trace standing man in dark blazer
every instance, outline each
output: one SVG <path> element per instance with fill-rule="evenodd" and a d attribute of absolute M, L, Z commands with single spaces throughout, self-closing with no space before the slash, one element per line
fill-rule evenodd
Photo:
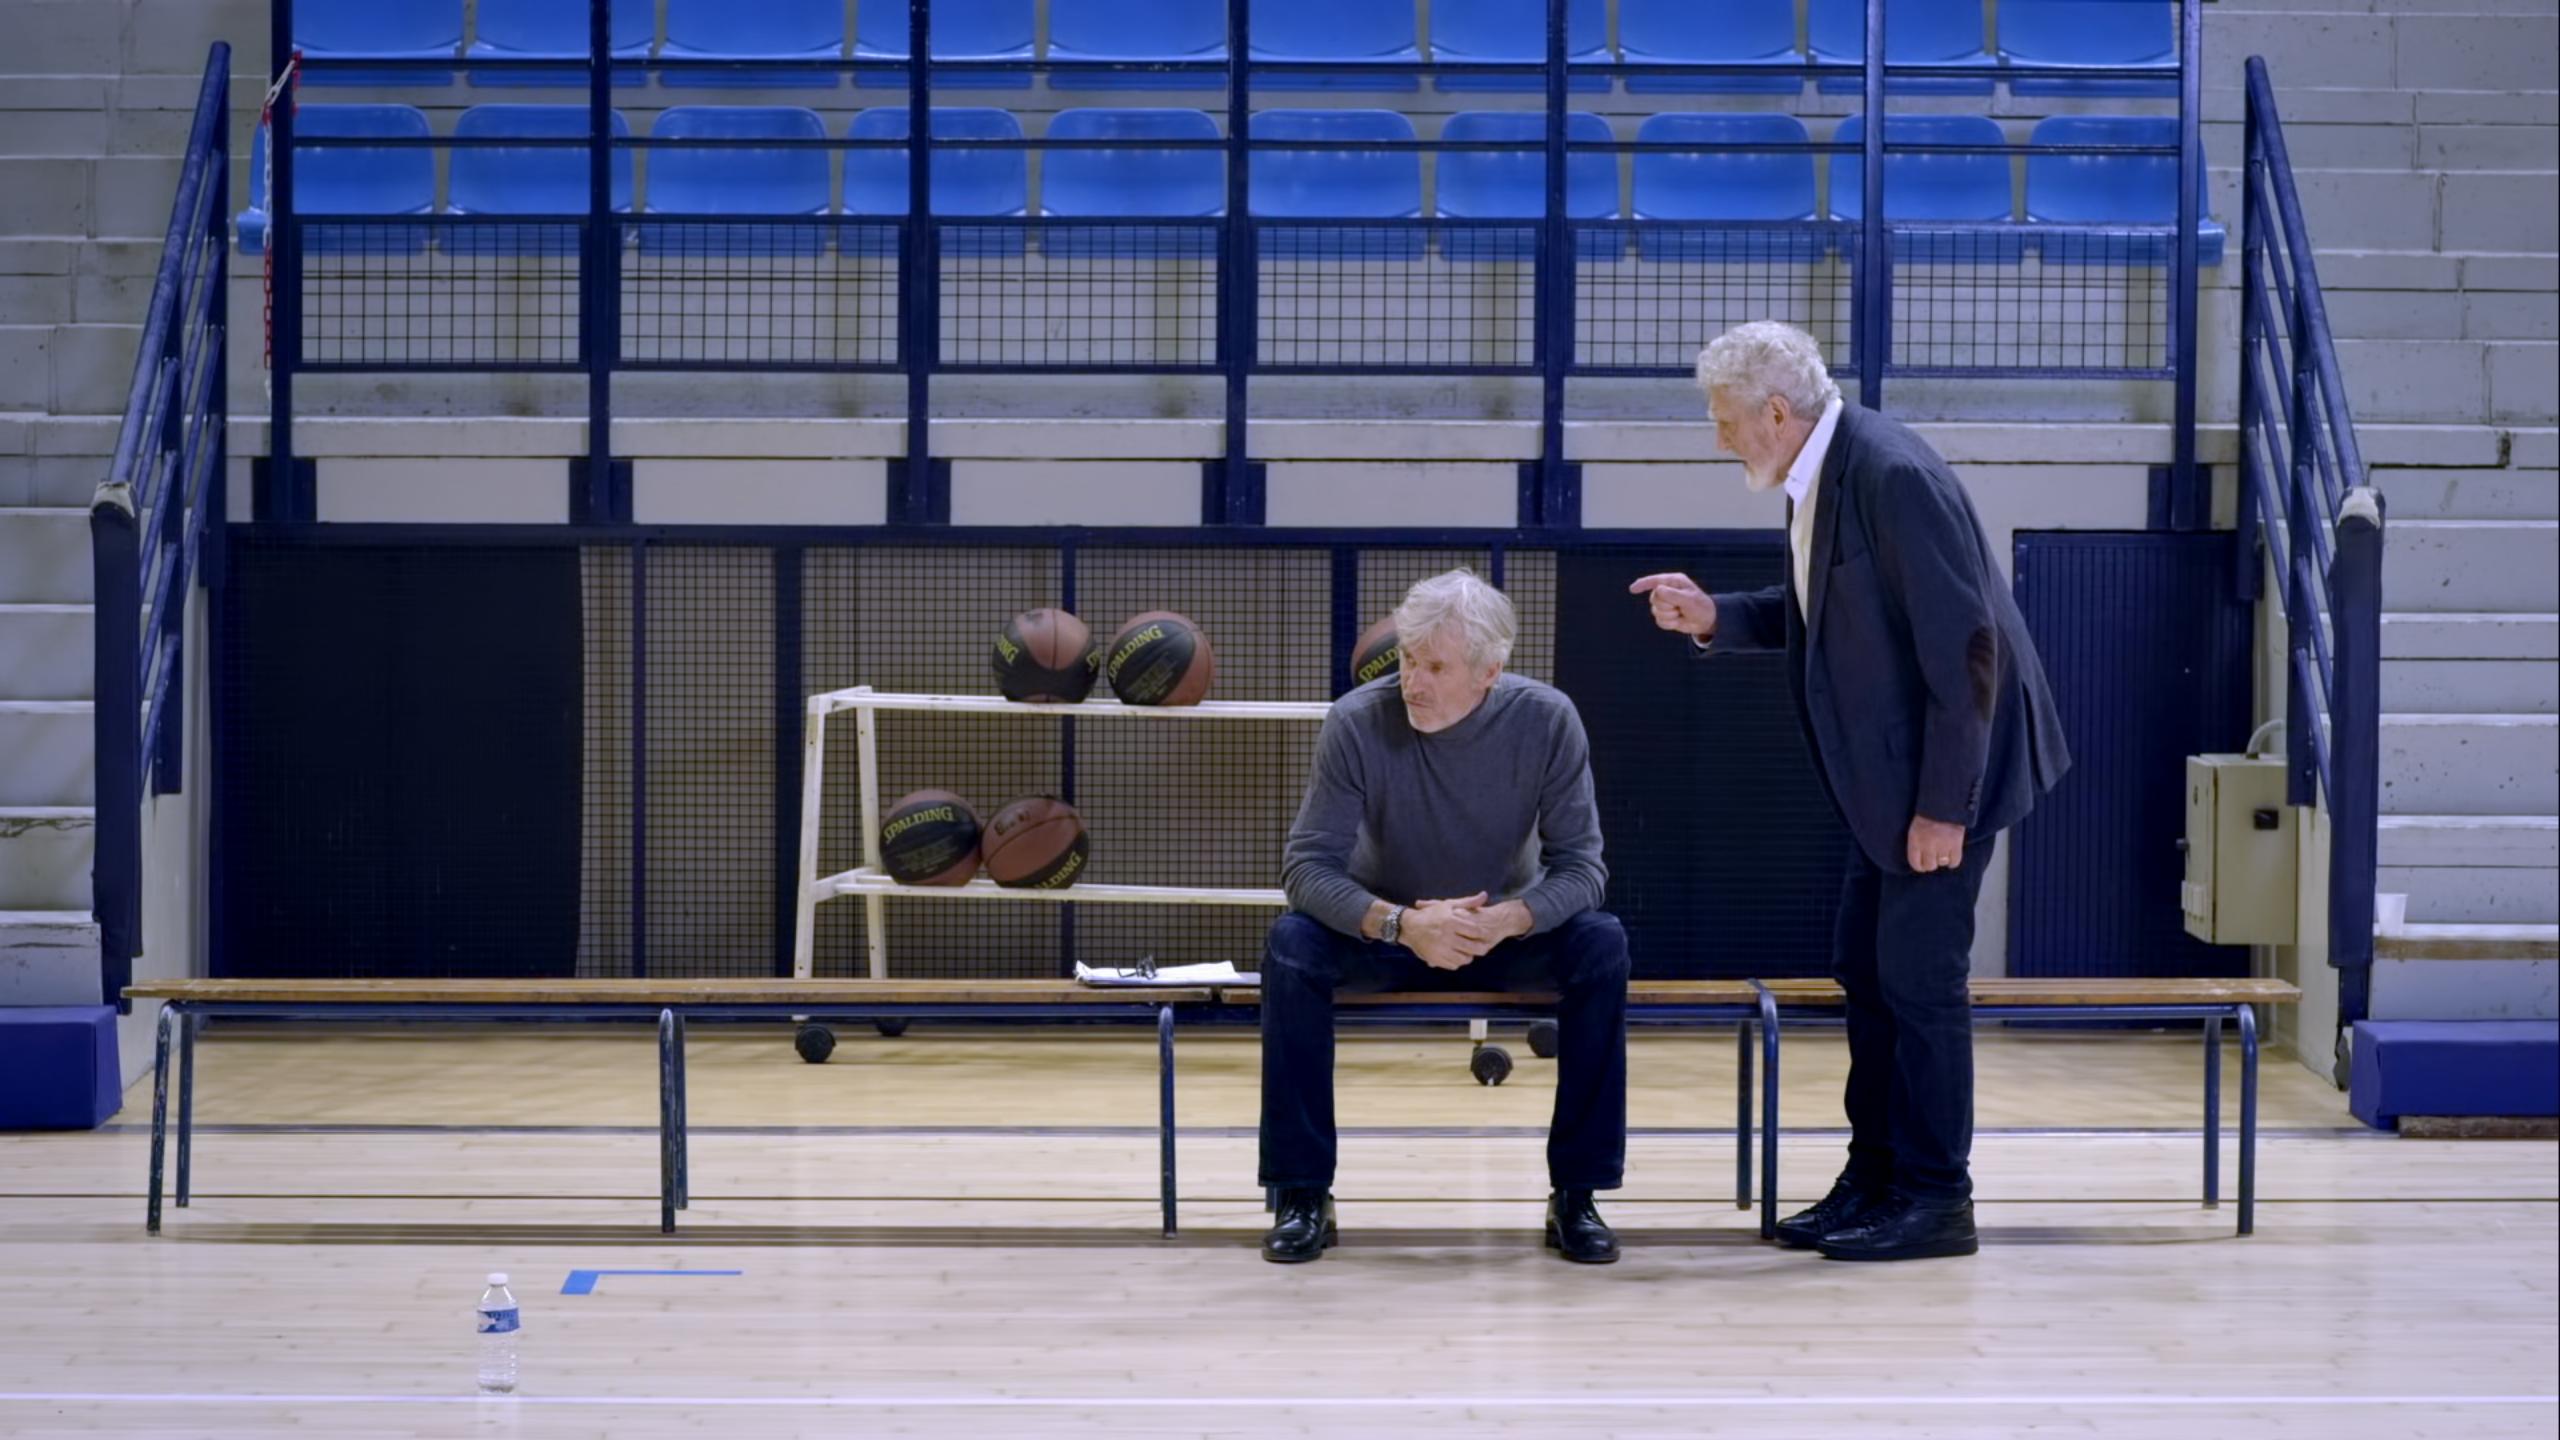
<path fill-rule="evenodd" d="M 1650 575 L 1634 583 L 1659 627 L 1687 634 L 1701 657 L 1782 651 L 1815 767 L 1854 840 L 1835 929 L 1834 969 L 1846 995 L 1851 1067 L 1844 1100 L 1851 1126 L 1848 1164 L 1826 1197 L 1777 1226 L 1781 1241 L 1841 1260 L 1896 1260 L 1976 1252 L 1969 1170 L 1973 1082 L 1968 983 L 1976 904 L 1998 833 L 2019 822 L 2066 771 L 2070 760 L 2040 662 L 1968 497 L 1945 461 L 1902 424 L 1842 400 L 1817 342 L 1799 329 L 1767 320 L 1741 325 L 1707 345 L 1696 366 L 1723 449 L 1739 457 L 1752 490 L 1786 489 L 1791 503 L 1788 578 L 1760 592 L 1707 595 L 1685 574 Z"/>

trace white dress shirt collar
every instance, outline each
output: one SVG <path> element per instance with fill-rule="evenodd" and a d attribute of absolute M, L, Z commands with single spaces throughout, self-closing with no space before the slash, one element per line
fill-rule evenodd
<path fill-rule="evenodd" d="M 1806 504 L 1807 498 L 1820 475 L 1844 402 L 1835 394 L 1827 403 L 1816 425 L 1783 479 L 1783 487 L 1791 504 L 1801 507 Z"/>

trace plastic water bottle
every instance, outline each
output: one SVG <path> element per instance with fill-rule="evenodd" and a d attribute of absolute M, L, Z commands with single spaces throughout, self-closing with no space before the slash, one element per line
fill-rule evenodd
<path fill-rule="evenodd" d="M 518 1383 L 518 1340 L 520 1332 L 520 1314 L 517 1301 L 508 1288 L 508 1275 L 495 1271 L 487 1276 L 487 1287 L 477 1305 L 477 1329 L 479 1340 L 477 1388 L 484 1395 L 513 1394 Z"/>

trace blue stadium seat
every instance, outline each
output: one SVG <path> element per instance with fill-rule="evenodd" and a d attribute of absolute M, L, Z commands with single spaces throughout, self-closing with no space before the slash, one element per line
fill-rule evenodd
<path fill-rule="evenodd" d="M 589 0 L 479 0 L 474 38 L 465 55 L 470 60 L 584 59 L 589 50 Z M 645 60 L 656 34 L 655 0 L 611 0 L 611 55 L 618 60 Z M 470 84 L 489 87 L 581 87 L 588 81 L 584 68 L 532 71 L 471 71 Z M 645 86 L 645 70 L 616 67 L 613 78 L 617 86 Z"/>
<path fill-rule="evenodd" d="M 2018 95 L 2169 96 L 2177 94 L 2175 8 L 2168 0 L 2003 0 L 1997 13 L 2001 63 L 2022 66 L 2111 68 L 2144 67 L 2163 71 L 2160 79 L 2011 79 L 2010 90 Z"/>
<path fill-rule="evenodd" d="M 294 182 L 297 210 L 302 215 L 424 215 L 432 212 L 435 196 L 435 153 L 432 148 L 314 147 L 296 145 Z M 423 138 L 432 134 L 424 113 L 407 105 L 300 105 L 293 120 L 298 137 L 378 137 Z M 316 253 L 413 254 L 426 248 L 428 227 L 369 225 L 345 234 L 323 226 L 306 232 L 305 249 Z M 265 182 L 266 127 L 254 131 L 250 163 L 250 206 L 237 218 L 241 247 L 248 254 L 263 253 L 269 220 Z"/>
<path fill-rule="evenodd" d="M 1251 21 L 1252 59 L 1257 61 L 1346 63 L 1354 65 L 1410 64 L 1420 60 L 1415 10 L 1410 6 L 1380 4 L 1373 0 L 1290 0 L 1286 3 L 1255 5 Z M 1315 90 L 1407 91 L 1419 88 L 1413 71 L 1382 72 L 1354 70 L 1256 76 L 1256 91 Z"/>
<path fill-rule="evenodd" d="M 309 60 L 386 59 L 452 59 L 461 52 L 463 32 L 463 0 L 300 0 L 293 12 L 294 43 Z M 350 70 L 305 72 L 302 83 L 312 86 L 439 86 L 453 83 L 451 71 Z"/>
<path fill-rule="evenodd" d="M 980 217 L 1023 217 L 1028 211 L 1028 156 L 1023 149 L 937 149 L 932 159 L 931 208 L 937 216 Z M 902 216 L 908 213 L 910 167 L 904 149 L 847 150 L 843 207 L 849 216 Z M 931 114 L 934 140 L 1020 140 L 1024 134 L 1014 114 L 1001 108 L 937 107 Z M 1020 254 L 1024 247 L 1024 228 L 1006 226 L 947 229 L 940 247 L 946 255 Z M 846 131 L 849 139 L 906 141 L 910 135 L 909 114 L 903 106 L 869 108 L 856 115 Z M 896 252 L 895 233 L 871 226 L 843 232 L 844 253 L 878 255 Z"/>
<path fill-rule="evenodd" d="M 1251 216 L 1264 222 L 1306 218 L 1383 220 L 1420 217 L 1421 211 L 1421 157 L 1419 151 L 1291 150 L 1259 148 L 1260 142 L 1415 141 L 1415 130 L 1403 113 L 1380 110 L 1281 110 L 1254 113 L 1249 134 L 1256 143 L 1249 175 Z M 1409 259 L 1422 253 L 1423 237 L 1419 227 L 1380 227 L 1349 232 L 1293 228 L 1262 231 L 1261 252 L 1266 258 Z"/>
<path fill-rule="evenodd" d="M 1438 158 L 1437 208 L 1442 217 L 1477 219 L 1542 219 L 1546 211 L 1544 152 L 1443 151 Z M 1566 168 L 1566 212 L 1572 219 L 1615 222 L 1620 218 L 1617 159 L 1611 151 L 1568 153 Z M 1546 136 L 1546 115 L 1535 111 L 1461 112 L 1446 121 L 1440 138 L 1460 142 L 1514 141 L 1543 146 Z M 1442 232 L 1442 253 L 1452 260 L 1526 260 L 1535 257 L 1534 239 L 1515 230 L 1452 229 Z M 1585 261 L 1610 261 L 1623 256 L 1624 228 L 1613 225 L 1597 230 L 1576 230 L 1576 254 Z M 1606 121 L 1596 114 L 1573 112 L 1566 118 L 1569 142 L 1607 144 L 1615 138 Z"/>
<path fill-rule="evenodd" d="M 659 49 L 660 58 L 698 60 L 839 61 L 845 45 L 844 8 L 839 0 L 666 0 L 665 37 Z M 660 72 L 663 84 L 681 88 L 834 88 L 842 82 L 839 72 L 790 70 L 671 70 Z"/>
<path fill-rule="evenodd" d="M 1467 0 L 1433 7 L 1430 34 L 1434 62 L 1544 63 L 1547 57 L 1547 0 Z M 1569 64 L 1605 63 L 1608 58 L 1606 0 L 1569 0 L 1567 27 Z M 1435 76 L 1435 87 L 1445 92 L 1486 91 L 1544 92 L 1543 75 L 1447 75 Z M 1605 74 L 1569 75 L 1569 89 L 1606 92 L 1611 83 Z"/>
<path fill-rule="evenodd" d="M 1888 152 L 1885 158 L 1885 219 L 1897 225 L 1934 222 L 2014 224 L 2010 160 L 2003 154 L 1944 155 Z M 1961 234 L 1895 235 L 1895 253 L 1898 259 L 1963 263 L 2013 263 L 2023 254 L 2023 237 L 2012 230 L 1995 235 Z M 2006 142 L 1998 123 L 1985 116 L 1889 114 L 1883 127 L 1886 144 L 1998 146 Z M 1831 156 L 1830 211 L 1835 219 L 1855 222 L 1863 218 L 1863 159 L 1858 153 Z M 1863 140 L 1864 116 L 1853 115 L 1842 122 L 1834 138 L 1840 144 L 1858 144 Z"/>
<path fill-rule="evenodd" d="M 1726 0 L 1710 7 L 1693 0 L 1619 0 L 1619 40 L 1622 61 L 1630 63 L 1796 66 L 1805 60 L 1798 47 L 1794 0 Z M 1801 93 L 1803 80 L 1796 75 L 1740 76 L 1628 76 L 1627 87 L 1632 93 L 1741 93 L 1795 95 Z"/>
<path fill-rule="evenodd" d="M 722 214 L 731 215 L 821 216 L 831 213 L 832 163 L 825 148 L 653 148 L 649 154 L 645 212 L 654 215 Z M 671 108 L 658 116 L 651 133 L 658 140 L 826 139 L 826 128 L 816 113 L 801 107 L 696 106 Z M 774 256 L 808 256 L 824 252 L 829 226 L 757 225 L 641 226 L 642 247 L 698 254 Z"/>
<path fill-rule="evenodd" d="M 2025 208 L 2029 223 L 2176 225 L 2176 160 L 2174 156 L 2037 154 L 2031 147 L 2026 164 Z M 2175 146 L 2178 122 L 2171 116 L 2056 116 L 2040 121 L 2030 135 L 2030 146 L 2135 145 Z M 2165 236 L 2114 237 L 2048 234 L 2036 238 L 2046 263 L 2164 266 L 2170 258 L 2170 240 Z M 2226 237 L 2224 228 L 2207 215 L 2206 175 L 2198 173 L 2198 264 L 2206 268 L 2221 263 Z"/>
<path fill-rule="evenodd" d="M 464 215 L 539 214 L 584 214 L 588 207 L 588 152 L 578 148 L 457 146 L 451 151 L 447 211 Z M 584 138 L 589 132 L 586 106 L 492 104 L 473 107 L 457 119 L 455 138 Z M 451 253 L 516 254 L 567 254 L 577 250 L 576 235 L 522 227 L 454 226 L 443 229 L 442 248 Z M 630 149 L 616 149 L 611 158 L 611 204 L 616 211 L 628 213 L 633 203 L 633 158 Z M 612 114 L 612 135 L 627 138 L 631 132 L 621 112 Z"/>
<path fill-rule="evenodd" d="M 1026 61 L 1034 58 L 1034 0 L 933 0 L 931 58 L 938 64 L 976 60 Z M 904 63 L 909 59 L 909 8 L 902 0 L 867 0 L 857 6 L 855 44 L 856 59 Z M 933 84 L 940 89 L 1023 89 L 1031 85 L 1028 72 L 950 71 L 935 73 Z M 908 80 L 903 71 L 857 70 L 856 84 L 904 88 Z"/>
<path fill-rule="evenodd" d="M 1226 0 L 1050 0 L 1048 59 L 1054 61 L 1226 62 Z M 1142 89 L 1215 90 L 1225 87 L 1224 74 L 1071 73 L 1051 72 L 1049 84 L 1053 90 Z"/>
<path fill-rule="evenodd" d="M 1647 259 L 1719 262 L 1768 261 L 1811 263 L 1827 249 L 1816 211 L 1815 155 L 1811 152 L 1740 151 L 1730 147 L 1810 143 L 1805 126 L 1791 115 L 1683 113 L 1652 116 L 1638 128 L 1638 142 L 1692 145 L 1693 151 L 1638 151 L 1634 163 L 1633 212 L 1638 221 L 1765 222 L 1750 227 L 1710 223 L 1639 230 L 1638 246 Z M 1766 222 L 1795 222 L 1797 229 Z"/>
<path fill-rule="evenodd" d="M 1054 116 L 1046 132 L 1049 140 L 1128 141 L 1128 148 L 1047 151 L 1043 159 L 1042 206 L 1044 214 L 1065 217 L 1214 217 L 1224 213 L 1226 177 L 1221 151 L 1149 149 L 1149 142 L 1172 140 L 1218 140 L 1221 133 L 1209 115 L 1194 109 L 1065 109 Z M 1215 253 L 1216 231 L 1190 227 L 1065 227 L 1043 231 L 1043 250 L 1050 255 L 1107 255 L 1137 258 L 1207 258 Z"/>
<path fill-rule="evenodd" d="M 1994 59 L 1984 47 L 1984 20 L 1981 0 L 1887 0 L 1887 64 L 1990 65 Z M 1862 64 L 1864 57 L 1864 0 L 1807 0 L 1811 59 L 1822 64 Z M 1993 80 L 1985 79 L 1903 78 L 1887 80 L 1890 93 L 1988 95 L 1995 89 Z M 1855 77 L 1821 80 L 1817 88 L 1824 93 L 1859 93 L 1863 83 Z"/>

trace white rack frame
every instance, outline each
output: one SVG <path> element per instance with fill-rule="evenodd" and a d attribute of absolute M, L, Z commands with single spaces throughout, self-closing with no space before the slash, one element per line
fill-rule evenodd
<path fill-rule="evenodd" d="M 1320 722 L 1332 709 L 1330 702 L 1207 702 L 1183 707 L 1140 707 L 1093 699 L 1075 705 L 1018 703 L 997 697 L 892 693 L 859 686 L 812 696 L 807 703 L 802 770 L 801 827 L 794 946 L 794 977 L 812 979 L 815 911 L 820 902 L 858 895 L 865 906 L 869 977 L 888 979 L 884 905 L 888 898 L 1069 903 L 1142 903 L 1286 908 L 1286 896 L 1280 889 L 1254 889 L 1078 884 L 1054 890 L 1009 889 L 982 878 L 951 887 L 910 886 L 894 881 L 883 871 L 879 848 L 880 800 L 876 750 L 878 713 L 888 711 L 1063 720 L 1243 721 Z M 847 710 L 855 714 L 863 864 L 832 876 L 818 874 L 827 720 Z"/>

